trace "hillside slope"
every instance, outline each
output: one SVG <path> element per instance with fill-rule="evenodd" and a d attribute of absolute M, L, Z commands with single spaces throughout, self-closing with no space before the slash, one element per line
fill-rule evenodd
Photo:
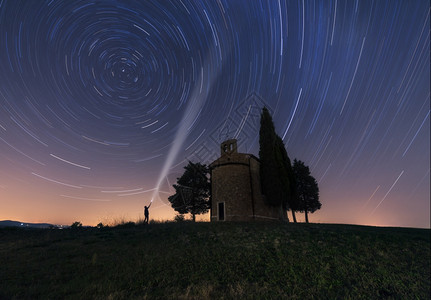
<path fill-rule="evenodd" d="M 430 229 L 384 228 L 348 225 L 257 223 L 195 223 L 184 222 L 98 229 L 64 230 L 29 230 L 13 228 L 0 229 L 0 298 L 93 298 L 98 299 L 161 298 L 165 299 L 246 298 L 289 298 L 293 299 L 318 298 L 344 298 L 367 299 L 383 298 L 426 299 L 430 296 Z"/>

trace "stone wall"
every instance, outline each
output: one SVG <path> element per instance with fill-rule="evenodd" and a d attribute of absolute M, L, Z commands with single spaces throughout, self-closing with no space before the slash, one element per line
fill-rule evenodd
<path fill-rule="evenodd" d="M 211 220 L 214 221 L 218 220 L 218 202 L 225 202 L 225 220 L 230 221 L 249 219 L 252 214 L 250 178 L 248 165 L 237 163 L 230 163 L 228 164 L 220 165 L 212 170 L 211 174 L 212 178 L 212 211 Z"/>
<path fill-rule="evenodd" d="M 212 197 L 211 216 L 211 221 L 219 221 L 218 207 L 219 203 L 224 202 L 224 220 L 229 221 L 262 220 L 280 219 L 280 210 L 265 204 L 264 197 L 261 193 L 260 172 L 260 162 L 256 157 L 250 154 L 238 153 L 235 139 L 225 141 L 221 145 L 221 157 L 210 164 L 211 174 Z"/>

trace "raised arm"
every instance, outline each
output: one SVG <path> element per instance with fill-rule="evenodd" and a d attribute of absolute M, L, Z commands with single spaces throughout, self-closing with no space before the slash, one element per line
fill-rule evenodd
<path fill-rule="evenodd" d="M 152 203 L 151 201 L 148 207 L 149 209 Z"/>

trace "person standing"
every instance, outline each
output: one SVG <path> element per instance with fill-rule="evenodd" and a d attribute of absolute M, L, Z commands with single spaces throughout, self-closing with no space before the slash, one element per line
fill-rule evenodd
<path fill-rule="evenodd" d="M 149 220 L 149 209 L 152 203 L 151 201 L 149 206 L 144 206 L 144 216 L 145 216 L 144 220 L 144 224 L 148 224 Z"/>

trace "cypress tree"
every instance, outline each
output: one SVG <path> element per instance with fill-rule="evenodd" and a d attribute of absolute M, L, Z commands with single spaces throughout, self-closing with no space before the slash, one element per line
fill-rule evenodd
<path fill-rule="evenodd" d="M 274 172 L 277 166 L 274 155 L 275 141 L 275 130 L 271 115 L 270 116 L 269 112 L 265 106 L 262 111 L 260 123 L 259 140 L 260 149 L 259 150 L 259 157 L 261 162 L 260 169 L 260 174 L 262 190 L 263 194 L 266 196 L 265 200 L 267 204 L 275 206 L 279 204 L 279 197 L 277 193 L 278 189 L 278 178 Z"/>
<path fill-rule="evenodd" d="M 260 167 L 260 172 L 262 192 L 265 196 L 265 200 L 268 205 L 280 207 L 280 215 L 282 219 L 288 218 L 285 212 L 287 209 L 289 204 L 288 200 L 291 194 L 289 175 L 287 164 L 291 165 L 289 160 L 281 138 L 276 133 L 272 118 L 267 108 L 265 106 L 262 111 L 260 123 L 259 142 L 260 147 L 259 152 L 259 157 L 261 162 Z"/>
<path fill-rule="evenodd" d="M 283 197 L 283 206 L 284 210 L 291 210 L 294 222 L 297 223 L 295 213 L 298 209 L 298 201 L 296 195 L 296 183 L 290 159 L 288 155 L 284 144 L 281 138 L 277 134 L 276 141 L 278 150 L 281 157 L 279 168 L 280 180 L 282 181 Z"/>

